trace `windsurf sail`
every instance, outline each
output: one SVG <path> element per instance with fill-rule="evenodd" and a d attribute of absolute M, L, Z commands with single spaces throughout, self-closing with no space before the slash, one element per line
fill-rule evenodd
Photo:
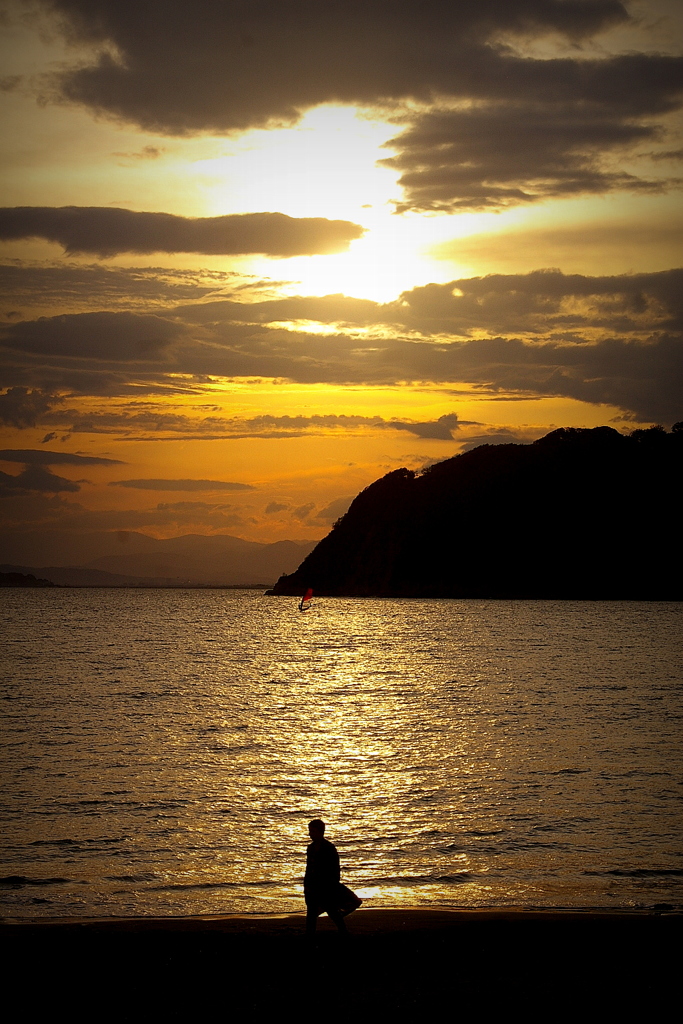
<path fill-rule="evenodd" d="M 311 606 L 311 601 L 313 593 L 313 588 L 308 588 L 305 592 L 298 606 L 300 611 L 304 611 L 308 610 Z"/>

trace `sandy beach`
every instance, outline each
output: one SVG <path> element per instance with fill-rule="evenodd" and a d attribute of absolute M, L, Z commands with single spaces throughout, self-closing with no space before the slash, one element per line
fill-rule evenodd
<path fill-rule="evenodd" d="M 327 1019 L 341 1019 L 471 1012 L 488 1017 L 491 1012 L 520 1011 L 526 1017 L 553 1020 L 579 1013 L 589 1017 L 638 1010 L 651 1014 L 676 995 L 683 915 L 662 912 L 584 912 L 513 910 L 360 910 L 349 921 L 349 938 L 342 940 L 326 917 L 321 919 L 315 944 L 305 941 L 303 915 L 243 917 L 231 916 L 95 919 L 3 919 L 0 923 L 3 961 L 9 978 L 19 979 L 33 1009 L 68 1012 L 72 1019 L 187 1019 L 239 1013 L 250 1019 L 286 1009 L 309 1016 L 313 1002 Z"/>

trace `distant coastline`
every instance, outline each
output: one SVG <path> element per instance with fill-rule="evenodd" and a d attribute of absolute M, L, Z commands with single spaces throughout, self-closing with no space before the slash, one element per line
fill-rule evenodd
<path fill-rule="evenodd" d="M 0 587 L 18 587 L 22 588 L 31 587 L 36 588 L 53 587 L 56 585 L 44 578 L 37 577 L 33 574 L 28 574 L 17 572 L 0 572 Z"/>
<path fill-rule="evenodd" d="M 47 587 L 59 589 L 183 589 L 206 590 L 251 590 L 266 591 L 272 587 L 272 583 L 219 584 L 201 584 L 185 582 L 167 583 L 146 580 L 142 577 L 140 582 L 110 583 L 55 583 L 47 579 L 40 578 L 30 573 L 8 572 L 0 572 L 0 587 Z"/>

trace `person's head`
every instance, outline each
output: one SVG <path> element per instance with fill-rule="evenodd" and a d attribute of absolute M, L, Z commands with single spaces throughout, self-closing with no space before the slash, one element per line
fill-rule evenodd
<path fill-rule="evenodd" d="M 322 839 L 324 837 L 325 827 L 325 823 L 320 819 L 314 819 L 309 822 L 308 829 L 310 837 L 314 841 Z"/>

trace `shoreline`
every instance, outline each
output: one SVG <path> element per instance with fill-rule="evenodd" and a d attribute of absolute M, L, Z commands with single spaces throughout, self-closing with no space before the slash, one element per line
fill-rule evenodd
<path fill-rule="evenodd" d="M 483 925 L 505 922 L 509 924 L 534 923 L 538 924 L 605 923 L 648 921 L 659 919 L 683 922 L 683 911 L 665 905 L 642 909 L 604 908 L 536 908 L 514 907 L 486 908 L 430 908 L 426 907 L 386 908 L 362 907 L 348 918 L 350 932 L 365 935 L 441 929 L 471 924 Z M 289 914 L 223 914 L 185 915 L 58 916 L 52 917 L 0 916 L 0 931 L 31 929 L 46 931 L 69 929 L 121 932 L 143 932 L 147 931 L 186 932 L 221 931 L 232 934 L 243 932 L 271 936 L 303 933 L 305 926 L 305 912 Z M 337 931 L 332 922 L 324 915 L 318 919 L 318 931 Z"/>

